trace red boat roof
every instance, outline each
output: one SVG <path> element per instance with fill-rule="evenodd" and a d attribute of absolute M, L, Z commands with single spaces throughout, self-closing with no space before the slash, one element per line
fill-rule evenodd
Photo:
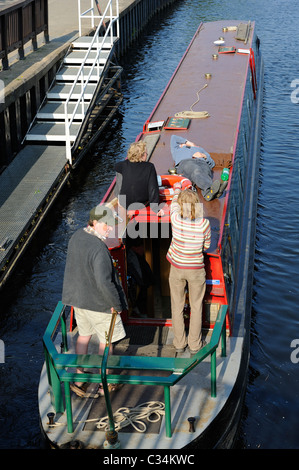
<path fill-rule="evenodd" d="M 192 110 L 196 112 L 206 111 L 209 117 L 199 119 L 191 118 L 187 129 L 167 129 L 163 128 L 157 132 L 149 132 L 146 125 L 137 140 L 149 138 L 157 136 L 150 154 L 150 160 L 155 166 L 158 175 L 168 174 L 168 169 L 174 166 L 170 148 L 170 139 L 173 134 L 180 135 L 200 146 L 210 153 L 215 162 L 214 173 L 214 179 L 220 179 L 222 168 L 227 166 L 232 161 L 236 142 L 238 134 L 247 74 L 249 66 L 249 51 L 252 43 L 254 28 L 254 23 L 243 24 L 248 28 L 248 37 L 246 42 L 236 39 L 236 28 L 241 23 L 237 21 L 219 21 L 200 25 L 190 44 L 148 120 L 150 122 L 165 122 L 179 112 Z M 204 205 L 204 214 L 210 220 L 212 231 L 212 251 L 216 250 L 220 232 L 222 218 L 226 202 L 226 196 L 207 202 L 203 199 L 200 192 L 200 197 Z M 234 48 L 234 52 L 221 53 L 220 46 L 213 43 L 222 37 L 225 42 L 225 47 Z M 149 209 L 139 213 L 137 217 L 139 222 L 148 221 Z M 113 199 L 113 184 L 107 193 L 107 200 Z M 170 217 L 163 217 L 160 222 L 168 222 Z M 227 31 L 223 31 L 223 27 L 229 27 Z M 238 53 L 237 49 L 242 49 L 242 53 Z"/>

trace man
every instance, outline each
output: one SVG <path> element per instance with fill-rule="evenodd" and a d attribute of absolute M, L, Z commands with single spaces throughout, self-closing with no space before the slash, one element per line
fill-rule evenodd
<path fill-rule="evenodd" d="M 79 334 L 76 346 L 76 354 L 87 354 L 89 342 L 93 333 L 97 334 L 99 341 L 99 355 L 103 354 L 106 342 L 105 335 L 109 330 L 113 308 L 119 313 L 127 307 L 126 298 L 117 273 L 114 268 L 111 256 L 108 248 L 104 241 L 118 222 L 111 209 L 105 205 L 99 205 L 90 211 L 90 219 L 87 227 L 79 229 L 74 233 L 69 242 L 63 286 L 62 301 L 65 305 L 73 305 Z M 119 314 L 116 319 L 112 343 L 125 337 L 125 331 Z M 79 396 L 85 396 L 85 385 L 82 381 L 71 384 L 71 389 Z M 104 395 L 103 390 L 100 385 L 99 394 Z M 110 388 L 116 388 L 113 384 L 109 384 Z M 83 370 L 77 369 L 78 374 Z"/>
<path fill-rule="evenodd" d="M 172 135 L 171 140 L 171 151 L 176 167 L 177 173 L 182 175 L 189 179 L 200 189 L 205 200 L 210 201 L 214 198 L 222 195 L 227 185 L 227 182 L 219 182 L 219 180 L 213 181 L 213 175 L 212 170 L 215 165 L 215 163 L 209 154 L 202 148 L 180 136 Z"/>

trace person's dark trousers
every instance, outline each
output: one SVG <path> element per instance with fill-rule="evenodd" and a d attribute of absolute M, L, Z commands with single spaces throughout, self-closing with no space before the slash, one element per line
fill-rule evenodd
<path fill-rule="evenodd" d="M 181 174 L 187 178 L 191 180 L 192 183 L 202 190 L 202 195 L 205 196 L 208 192 L 213 182 L 213 175 L 212 171 L 207 163 L 202 159 L 196 159 L 192 158 L 181 161 L 176 167 L 177 174 Z"/>

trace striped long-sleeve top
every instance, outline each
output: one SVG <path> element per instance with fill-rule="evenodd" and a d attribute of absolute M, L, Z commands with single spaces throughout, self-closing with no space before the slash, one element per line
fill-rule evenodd
<path fill-rule="evenodd" d="M 178 194 L 176 189 L 171 206 L 170 214 L 172 229 L 172 240 L 168 251 L 166 257 L 169 262 L 177 268 L 192 269 L 200 269 L 204 268 L 204 261 L 203 250 L 210 248 L 211 238 L 211 232 L 209 220 L 202 217 L 194 220 L 182 218 L 180 214 L 180 207 L 177 202 Z"/>

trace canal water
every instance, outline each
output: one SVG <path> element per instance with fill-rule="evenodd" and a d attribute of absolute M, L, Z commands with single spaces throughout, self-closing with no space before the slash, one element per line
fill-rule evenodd
<path fill-rule="evenodd" d="M 251 354 L 248 387 L 236 447 L 240 449 L 299 449 L 298 417 L 299 413 L 297 355 L 290 343 L 299 337 L 298 291 L 299 287 L 299 210 L 297 185 L 299 181 L 298 148 L 298 116 L 299 108 L 296 90 L 299 86 L 298 55 L 298 32 L 299 12 L 297 0 L 201 0 L 178 0 L 174 5 L 150 23 L 143 36 L 123 61 L 124 71 L 123 91 L 124 99 L 118 118 L 112 125 L 105 141 L 97 145 L 90 159 L 86 160 L 63 193 L 1 298 L 0 339 L 5 343 L 5 363 L 0 365 L 0 449 L 39 449 L 42 445 L 40 436 L 37 397 L 39 376 L 43 361 L 42 337 L 55 305 L 60 298 L 67 244 L 70 236 L 77 228 L 85 224 L 89 209 L 100 201 L 114 175 L 114 164 L 124 158 L 129 144 L 134 141 L 168 81 L 200 22 L 223 19 L 255 20 L 265 63 L 265 93 L 263 117 L 254 285 L 251 336 Z"/>

